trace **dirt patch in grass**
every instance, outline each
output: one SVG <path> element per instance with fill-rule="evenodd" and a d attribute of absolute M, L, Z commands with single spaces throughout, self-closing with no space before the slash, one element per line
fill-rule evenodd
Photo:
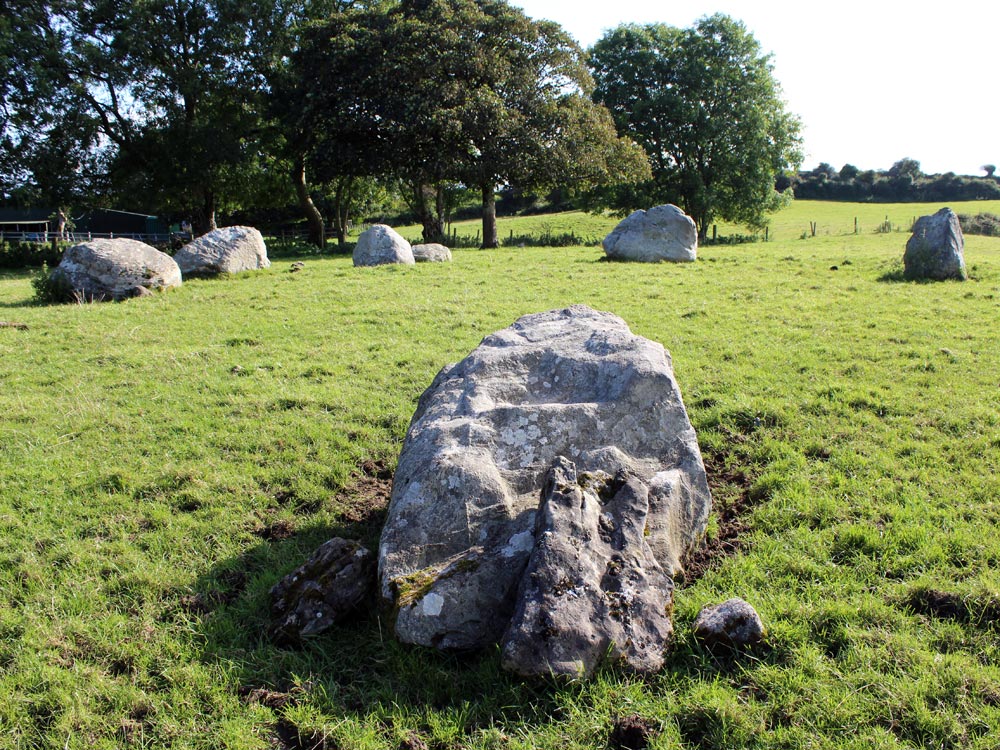
<path fill-rule="evenodd" d="M 272 742 L 272 746 L 281 750 L 328 750 L 336 746 L 332 743 L 328 744 L 328 739 L 324 734 L 317 732 L 301 732 L 293 723 L 283 718 L 275 726 L 275 732 Z"/>
<path fill-rule="evenodd" d="M 279 519 L 258 528 L 253 532 L 256 536 L 267 541 L 282 541 L 288 539 L 294 534 L 295 528 L 294 524 L 290 521 L 286 519 Z"/>
<path fill-rule="evenodd" d="M 398 750 L 429 750 L 429 746 L 420 735 L 415 732 L 409 732 L 400 742 L 398 746 Z"/>
<path fill-rule="evenodd" d="M 368 460 L 362 463 L 352 474 L 351 480 L 336 494 L 335 499 L 340 509 L 343 523 L 352 525 L 354 529 L 352 536 L 366 542 L 376 543 L 383 526 L 392 489 L 393 469 L 383 461 Z"/>
<path fill-rule="evenodd" d="M 645 750 L 660 731 L 659 725 L 656 721 L 645 718 L 637 714 L 631 714 L 618 719 L 613 726 L 609 737 L 608 746 L 611 750 Z"/>
<path fill-rule="evenodd" d="M 678 581 L 679 588 L 689 585 L 714 568 L 724 559 L 739 552 L 743 547 L 743 537 L 748 527 L 747 516 L 764 499 L 752 492 L 754 477 L 742 469 L 727 467 L 724 453 L 705 453 L 703 459 L 718 521 L 718 532 L 704 541 L 683 560 L 684 574 L 683 581 Z"/>

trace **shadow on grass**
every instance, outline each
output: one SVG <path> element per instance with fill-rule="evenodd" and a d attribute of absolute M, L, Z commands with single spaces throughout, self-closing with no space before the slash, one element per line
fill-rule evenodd
<path fill-rule="evenodd" d="M 570 686 L 558 680 L 524 680 L 501 669 L 499 646 L 476 654 L 450 654 L 402 644 L 395 639 L 389 615 L 374 605 L 355 618 L 297 646 L 278 646 L 269 638 L 271 586 L 308 559 L 320 544 L 335 536 L 358 540 L 376 550 L 391 489 L 391 471 L 385 465 L 372 463 L 360 466 L 351 483 L 336 495 L 340 522 L 297 526 L 294 522 L 278 520 L 253 529 L 260 542 L 236 557 L 219 563 L 194 584 L 193 592 L 182 598 L 181 606 L 199 618 L 196 626 L 204 640 L 203 660 L 227 666 L 242 702 L 271 709 L 269 728 L 274 745 L 281 748 L 328 747 L 324 727 L 348 721 L 378 726 L 381 733 L 395 737 L 416 737 L 414 743 L 399 742 L 399 747 L 433 745 L 440 722 L 457 724 L 466 737 L 491 728 L 540 726 L 565 720 L 565 700 L 589 704 L 608 683 L 640 681 L 655 687 L 661 679 L 728 677 L 787 660 L 783 649 L 764 645 L 750 650 L 704 647 L 694 640 L 687 625 L 677 634 L 663 673 L 646 677 L 629 676 L 613 666 L 602 667 L 591 681 Z M 740 547 L 737 537 L 743 528 L 742 516 L 763 499 L 752 495 L 752 476 L 726 467 L 723 456 L 707 460 L 724 518 L 718 545 L 692 564 L 691 580 Z M 743 425 L 747 433 L 771 424 L 758 416 Z M 727 413 L 725 420 L 741 426 L 740 420 Z M 315 717 L 304 724 L 302 715 Z"/>
<path fill-rule="evenodd" d="M 271 587 L 308 558 L 322 543 L 335 536 L 357 540 L 376 550 L 391 486 L 391 474 L 381 465 L 367 465 L 358 472 L 353 483 L 336 497 L 344 505 L 340 523 L 305 525 L 297 529 L 291 522 L 276 521 L 253 531 L 262 541 L 238 556 L 219 563 L 193 584 L 192 591 L 181 598 L 180 607 L 192 616 L 204 641 L 203 657 L 206 662 L 224 664 L 237 682 L 241 701 L 270 708 L 275 716 L 269 731 L 277 748 L 324 747 L 318 727 L 295 725 L 293 707 L 305 704 L 332 726 L 347 717 L 367 722 L 375 720 L 396 734 L 411 732 L 417 737 L 431 733 L 435 712 L 452 716 L 468 733 L 509 721 L 518 723 L 550 720 L 557 711 L 552 697 L 554 685 L 528 684 L 501 671 L 498 649 L 477 654 L 444 654 L 435 650 L 404 645 L 396 641 L 388 614 L 374 605 L 354 618 L 296 646 L 277 646 L 269 639 Z"/>
<path fill-rule="evenodd" d="M 917 284 L 922 285 L 946 282 L 955 282 L 975 280 L 973 276 L 969 275 L 966 279 L 937 279 L 925 277 L 913 277 L 907 276 L 904 268 L 894 268 L 878 276 L 876 280 L 882 283 L 894 283 Z"/>

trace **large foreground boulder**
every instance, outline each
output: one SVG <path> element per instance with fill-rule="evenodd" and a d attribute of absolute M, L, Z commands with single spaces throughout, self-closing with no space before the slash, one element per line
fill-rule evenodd
<path fill-rule="evenodd" d="M 655 669 L 671 626 L 654 612 L 668 612 L 671 599 L 670 577 L 680 569 L 681 558 L 704 533 L 711 502 L 701 455 L 663 346 L 633 334 L 619 317 L 582 306 L 524 316 L 510 327 L 489 336 L 462 362 L 444 367 L 418 402 L 400 457 L 379 552 L 380 591 L 396 611 L 396 633 L 403 641 L 449 649 L 473 649 L 504 642 L 504 662 L 513 670 L 586 674 L 609 652 L 639 670 Z"/>
<path fill-rule="evenodd" d="M 609 259 L 648 262 L 670 261 L 681 262 L 695 261 L 697 253 L 697 229 L 694 221 L 676 206 L 668 204 L 634 212 L 620 222 L 604 240 L 602 245 Z"/>
<path fill-rule="evenodd" d="M 69 297 L 85 301 L 120 300 L 141 295 L 145 290 L 166 289 L 178 286 L 182 283 L 181 272 L 176 262 L 169 256 L 144 243 L 135 240 L 119 238 L 115 239 L 96 239 L 69 247 L 64 251 L 60 264 L 52 271 L 52 281 L 65 289 Z"/>
<path fill-rule="evenodd" d="M 416 262 L 448 262 L 452 261 L 452 254 L 449 248 L 439 243 L 426 243 L 412 246 L 413 255 Z"/>
<path fill-rule="evenodd" d="M 389 226 L 381 224 L 375 224 L 363 232 L 359 237 L 353 253 L 353 266 L 373 266 L 387 264 L 402 264 L 413 265 L 415 261 L 410 243 Z"/>
<path fill-rule="evenodd" d="M 949 208 L 943 208 L 933 215 L 920 217 L 915 223 L 904 254 L 904 275 L 910 279 L 928 279 L 939 280 L 952 279 L 965 280 L 967 275 L 964 259 L 964 240 L 958 216 Z"/>
<path fill-rule="evenodd" d="M 257 229 L 244 226 L 231 226 L 217 229 L 209 232 L 181 248 L 174 257 L 183 275 L 212 275 L 224 273 L 232 273 L 269 268 L 270 264 L 263 237 Z"/>

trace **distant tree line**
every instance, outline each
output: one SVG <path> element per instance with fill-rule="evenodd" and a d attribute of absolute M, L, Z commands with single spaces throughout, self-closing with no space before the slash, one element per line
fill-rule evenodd
<path fill-rule="evenodd" d="M 786 112 L 769 60 L 744 25 L 724 15 L 707 16 L 686 30 L 660 24 L 619 26 L 586 52 L 556 23 L 532 20 L 505 0 L 147 0 L 0 0 L 0 204 L 45 207 L 101 205 L 191 219 L 199 232 L 214 228 L 219 217 L 285 217 L 292 205 L 319 246 L 332 226 L 342 242 L 350 222 L 400 200 L 422 226 L 425 240 L 441 239 L 445 223 L 460 206 L 478 203 L 484 246 L 496 246 L 497 193 L 512 205 L 527 195 L 548 195 L 561 203 L 623 213 L 661 203 L 677 203 L 696 219 L 702 233 L 718 217 L 759 227 L 792 193 L 775 180 L 801 163 L 799 119 Z"/>
<path fill-rule="evenodd" d="M 951 172 L 943 174 L 927 175 L 922 172 L 919 162 L 911 158 L 905 158 L 895 162 L 887 171 L 863 170 L 846 163 L 839 171 L 827 163 L 822 163 L 812 170 L 799 172 L 791 177 L 784 175 L 778 178 L 777 189 L 792 189 L 796 198 L 812 200 L 898 202 L 929 202 L 985 200 L 1000 199 L 1000 180 L 994 176 L 995 165 L 983 165 L 985 176 L 961 176 Z"/>

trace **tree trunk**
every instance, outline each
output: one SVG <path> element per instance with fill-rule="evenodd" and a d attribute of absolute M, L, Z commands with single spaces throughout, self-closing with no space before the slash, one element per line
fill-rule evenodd
<path fill-rule="evenodd" d="M 323 217 L 314 203 L 309 193 L 306 177 L 305 161 L 303 156 L 297 156 L 292 171 L 292 177 L 300 207 L 304 214 L 309 228 L 309 243 L 316 246 L 321 250 L 325 249 L 325 234 Z"/>
<path fill-rule="evenodd" d="M 499 246 L 497 231 L 495 197 L 494 185 L 491 183 L 483 183 L 481 187 L 482 193 L 482 249 L 495 248 Z"/>
<path fill-rule="evenodd" d="M 355 178 L 350 177 L 338 179 L 334 198 L 335 224 L 339 247 L 343 247 L 346 243 L 346 239 L 350 208 L 352 203 Z"/>
<path fill-rule="evenodd" d="M 421 183 L 414 185 L 413 202 L 412 206 L 422 226 L 422 236 L 425 243 L 439 243 L 444 241 L 442 222 L 436 211 L 436 206 L 432 207 L 431 203 L 432 199 L 436 201 L 436 191 L 433 186 Z"/>
<path fill-rule="evenodd" d="M 203 192 L 203 200 L 202 205 L 197 213 L 195 224 L 195 235 L 200 236 L 216 229 L 217 227 L 215 214 L 216 212 L 216 203 L 214 191 L 206 188 Z"/>

